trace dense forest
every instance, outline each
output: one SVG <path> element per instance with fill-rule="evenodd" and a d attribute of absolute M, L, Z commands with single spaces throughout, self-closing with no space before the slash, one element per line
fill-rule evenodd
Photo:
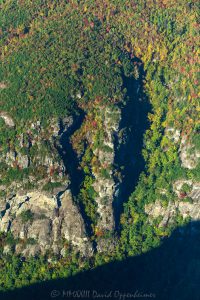
<path fill-rule="evenodd" d="M 159 247 L 169 238 L 175 229 L 198 220 L 198 206 L 200 183 L 199 94 L 199 3 L 195 0 L 135 0 L 131 1 L 109 0 L 33 0 L 0 0 L 0 204 L 1 211 L 0 234 L 0 291 L 5 292 L 45 281 L 66 278 L 114 262 L 119 262 L 140 255 L 145 255 Z M 36 235 L 16 233 L 15 226 L 30 227 L 37 221 L 44 222 L 51 218 L 50 228 L 54 228 L 54 217 L 62 205 L 67 185 L 73 199 L 72 208 L 76 205 L 85 225 L 84 242 L 91 246 L 92 254 L 87 251 L 82 253 L 63 235 L 56 243 L 62 246 L 62 255 L 48 247 L 31 255 L 26 255 L 23 251 L 37 245 Z M 36 190 L 57 201 L 51 216 L 33 210 L 34 205 L 24 209 Z M 18 195 L 27 195 L 15 210 Z M 5 218 L 9 215 L 9 224 L 5 228 Z"/>

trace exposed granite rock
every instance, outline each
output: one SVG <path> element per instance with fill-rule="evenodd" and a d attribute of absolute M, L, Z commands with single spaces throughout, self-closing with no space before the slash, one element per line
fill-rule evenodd
<path fill-rule="evenodd" d="M 162 220 L 159 225 L 160 227 L 165 226 L 169 223 L 173 222 L 173 218 L 176 216 L 178 207 L 177 203 L 171 203 L 170 201 L 167 207 L 163 206 L 161 202 L 158 199 L 156 202 L 145 206 L 145 212 L 149 215 L 150 219 L 155 219 L 159 217 L 162 217 Z"/>
<path fill-rule="evenodd" d="M 6 83 L 4 82 L 0 82 L 0 89 L 6 89 L 8 87 Z"/>
<path fill-rule="evenodd" d="M 4 254 L 9 254 L 12 250 L 11 246 L 9 245 L 5 245 L 3 251 Z"/>
<path fill-rule="evenodd" d="M 117 239 L 114 237 L 110 238 L 99 238 L 97 241 L 97 251 L 100 253 L 104 252 L 107 253 L 112 252 L 115 248 L 117 244 Z"/>
<path fill-rule="evenodd" d="M 11 232 L 14 238 L 17 242 L 15 249 L 15 253 L 22 253 L 24 256 L 29 255 L 43 254 L 49 251 L 59 255 L 64 255 L 65 249 L 62 241 L 70 243 L 74 249 L 80 251 L 84 255 L 91 255 L 93 251 L 92 246 L 87 236 L 84 221 L 78 208 L 74 202 L 70 191 L 68 188 L 69 178 L 66 172 L 64 164 L 58 153 L 57 148 L 59 141 L 59 136 L 64 132 L 73 124 L 73 117 L 66 117 L 65 119 L 53 119 L 45 133 L 40 121 L 36 121 L 25 128 L 23 133 L 16 137 L 18 139 L 17 148 L 11 149 L 5 153 L 1 153 L 0 161 L 8 166 L 8 168 L 18 168 L 19 171 L 30 167 L 38 171 L 23 178 L 19 181 L 15 180 L 8 185 L 0 185 L 1 194 L 0 205 L 1 210 L 0 231 L 6 233 Z M 7 114 L 1 113 L 0 117 L 4 119 L 8 126 L 14 126 L 14 124 Z M 32 189 L 24 189 L 25 184 L 33 185 Z M 4 251 L 6 254 L 9 250 L 6 244 Z"/>
<path fill-rule="evenodd" d="M 69 177 L 66 173 L 65 166 L 58 153 L 60 138 L 73 124 L 73 117 L 67 117 L 63 119 L 53 119 L 49 125 L 48 131 L 46 133 L 40 121 L 33 122 L 17 138 L 18 140 L 16 149 L 10 149 L 0 157 L 0 161 L 4 162 L 11 168 L 17 168 L 21 170 L 30 168 L 37 171 L 18 181 L 13 181 L 10 185 L 3 188 L 6 194 L 0 201 L 1 209 L 0 231 L 12 233 L 14 237 L 18 242 L 15 248 L 15 253 L 22 253 L 24 256 L 29 255 L 43 254 L 49 251 L 59 255 L 65 255 L 65 246 L 62 241 L 69 242 L 72 246 L 84 255 L 88 256 L 92 255 L 93 251 L 92 245 L 87 236 L 84 221 L 78 208 L 74 202 L 71 192 L 66 185 L 69 183 Z M 97 223 L 97 228 L 104 233 L 113 231 L 115 226 L 113 211 L 113 201 L 115 196 L 117 184 L 114 177 L 114 142 L 118 134 L 118 128 L 121 115 L 120 109 L 116 108 L 107 108 L 101 111 L 97 108 L 104 137 L 101 146 L 93 149 L 94 155 L 99 163 L 101 170 L 91 169 L 95 180 L 93 187 L 97 193 L 95 200 L 97 204 L 97 212 L 99 216 Z M 103 237 L 98 240 L 97 250 L 100 252 L 114 249 L 115 241 L 111 238 L 107 239 Z M 88 134 L 88 143 L 93 144 L 94 140 Z M 23 217 L 25 212 L 29 212 L 29 220 Z M 24 186 L 30 184 L 34 187 L 25 189 Z"/>
<path fill-rule="evenodd" d="M 180 130 L 176 129 L 172 127 L 169 127 L 165 129 L 165 135 L 170 139 L 176 143 L 180 140 Z"/>
<path fill-rule="evenodd" d="M 164 206 L 160 200 L 158 200 L 154 203 L 148 204 L 145 208 L 145 212 L 149 215 L 149 219 L 155 219 L 159 217 L 163 217 L 159 225 L 160 227 L 165 226 L 169 223 L 173 223 L 175 217 L 179 212 L 183 217 L 184 218 L 189 217 L 194 221 L 200 220 L 200 184 L 199 182 L 194 183 L 193 184 L 191 180 L 179 180 L 174 183 L 174 191 L 180 199 L 175 201 L 176 202 L 169 202 L 167 206 Z M 186 200 L 185 202 L 182 198 L 181 189 L 184 183 L 187 183 L 190 187 L 191 185 L 191 191 L 186 195 L 183 194 Z M 187 201 L 186 197 L 193 200 L 190 202 Z"/>
<path fill-rule="evenodd" d="M 113 213 L 113 203 L 116 186 L 116 183 L 113 176 L 114 151 L 114 135 L 117 134 L 119 128 L 120 114 L 120 110 L 112 111 L 108 107 L 105 111 L 100 114 L 102 118 L 103 124 L 103 129 L 105 138 L 102 145 L 100 149 L 95 149 L 94 153 L 101 165 L 106 171 L 107 175 L 103 175 L 93 170 L 94 178 L 95 176 L 94 188 L 98 195 L 95 200 L 98 206 L 97 211 L 100 217 L 97 223 L 97 227 L 104 230 L 113 230 L 115 225 Z"/>
<path fill-rule="evenodd" d="M 12 151 L 8 151 L 6 154 L 6 156 L 4 160 L 7 164 L 9 166 L 13 166 L 13 165 L 16 160 L 16 152 L 11 150 Z M 3 157 L 1 159 L 3 162 Z"/>
<path fill-rule="evenodd" d="M 100 216 L 99 220 L 98 221 L 98 227 L 105 230 L 112 230 L 115 228 L 114 227 L 113 206 L 112 208 L 113 200 L 113 196 L 115 188 L 115 184 L 114 180 L 101 178 L 96 177 L 96 180 L 93 186 L 98 195 L 95 200 L 97 202 L 98 206 L 97 211 Z"/>
<path fill-rule="evenodd" d="M 180 179 L 182 180 L 178 180 L 174 182 L 173 186 L 173 190 L 177 195 L 178 196 L 179 196 L 182 188 L 184 184 L 186 184 L 190 187 L 192 188 L 190 189 L 194 189 L 193 183 L 192 180 Z"/>
<path fill-rule="evenodd" d="M 0 232 L 11 232 L 14 238 L 19 240 L 15 248 L 15 253 L 22 253 L 24 256 L 29 255 L 35 255 L 39 253 L 46 253 L 48 250 L 57 254 L 63 253 L 62 248 L 62 239 L 67 241 L 84 255 L 88 256 L 92 254 L 92 247 L 87 237 L 83 220 L 77 206 L 73 203 L 73 199 L 70 190 L 66 190 L 60 197 L 53 195 L 50 196 L 38 191 L 34 191 L 21 196 L 17 194 L 7 202 L 7 209 L 3 213 L 0 222 Z"/>
<path fill-rule="evenodd" d="M 28 124 L 24 127 L 23 131 L 20 135 L 16 135 L 15 147 L 8 145 L 7 149 L 1 152 L 0 159 L 0 163 L 2 163 L 8 171 L 13 168 L 16 173 L 16 168 L 22 173 L 24 169 L 27 169 L 27 176 L 20 177 L 10 183 L 8 177 L 7 184 L 0 185 L 0 190 L 4 191 L 7 195 L 12 192 L 17 193 L 21 190 L 25 190 L 28 186 L 28 191 L 30 191 L 30 185 L 36 188 L 36 185 L 41 191 L 47 184 L 55 183 L 58 185 L 63 186 L 69 179 L 63 162 L 59 155 L 58 151 L 56 147 L 56 143 L 59 143 L 59 135 L 61 130 L 67 130 L 73 122 L 73 117 L 68 117 L 61 120 L 60 119 L 52 120 L 51 124 L 44 130 L 40 121 Z M 11 122 L 6 113 L 0 113 L 0 117 L 4 117 Z M 5 172 L 0 174 L 0 178 L 4 179 L 6 176 Z M 54 189 L 53 184 L 52 185 L 52 189 Z"/>
<path fill-rule="evenodd" d="M 5 112 L 0 112 L 0 118 L 2 118 L 7 126 L 10 127 L 14 127 L 15 125 L 15 124 L 12 118 Z"/>
<path fill-rule="evenodd" d="M 196 201 L 200 201 L 200 183 L 198 182 L 194 182 L 193 184 L 192 180 L 178 180 L 174 182 L 173 187 L 175 193 L 180 197 L 181 191 L 182 188 L 184 184 L 186 184 L 190 187 L 191 191 L 188 192 L 187 196 Z"/>
<path fill-rule="evenodd" d="M 187 141 L 186 137 L 183 137 L 181 143 L 179 153 L 180 151 L 180 157 L 182 164 L 183 167 L 188 169 L 192 169 L 196 168 L 197 165 L 199 161 L 200 156 L 200 152 L 196 149 L 195 148 L 189 141 Z"/>
<path fill-rule="evenodd" d="M 66 240 L 70 241 L 73 245 L 78 247 L 80 251 L 86 255 L 91 255 L 92 253 L 92 247 L 87 237 L 85 226 L 83 219 L 79 211 L 77 206 L 74 204 L 72 196 L 70 190 L 66 190 L 60 198 L 60 200 L 62 204 L 59 211 L 59 215 L 62 223 L 61 230 L 61 236 L 64 236 Z"/>
<path fill-rule="evenodd" d="M 20 153 L 18 153 L 17 158 L 16 156 L 17 162 L 19 167 L 23 169 L 25 168 L 29 168 L 28 167 L 30 164 L 30 160 L 28 156 L 29 155 L 23 155 Z"/>

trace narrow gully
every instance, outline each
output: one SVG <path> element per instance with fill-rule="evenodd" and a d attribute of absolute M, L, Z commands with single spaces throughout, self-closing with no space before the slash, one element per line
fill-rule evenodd
<path fill-rule="evenodd" d="M 124 142 L 120 143 L 119 137 L 115 137 L 115 165 L 121 170 L 122 180 L 118 185 L 118 193 L 114 200 L 113 206 L 115 219 L 116 228 L 118 231 L 120 224 L 120 216 L 123 210 L 123 204 L 128 201 L 128 199 L 136 187 L 141 172 L 145 170 L 145 162 L 142 154 L 144 134 L 149 126 L 148 118 L 148 114 L 151 110 L 151 106 L 144 92 L 143 81 L 145 77 L 142 62 L 138 59 L 135 61 L 140 64 L 139 73 L 139 78 L 137 79 L 124 77 L 124 87 L 127 91 L 126 98 L 126 105 L 121 108 L 121 120 L 118 129 L 124 131 Z"/>

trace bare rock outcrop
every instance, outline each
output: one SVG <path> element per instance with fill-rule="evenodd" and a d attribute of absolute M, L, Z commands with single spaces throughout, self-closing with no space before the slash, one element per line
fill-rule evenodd
<path fill-rule="evenodd" d="M 85 226 L 84 221 L 78 208 L 73 201 L 72 195 L 70 191 L 71 190 L 66 190 L 62 195 L 60 198 L 61 204 L 61 206 L 59 210 L 59 217 L 61 221 L 61 229 L 60 233 L 65 239 L 69 241 L 83 253 L 87 256 L 90 256 L 92 253 L 92 247 L 87 236 L 86 230 Z"/>
<path fill-rule="evenodd" d="M 7 126 L 12 128 L 13 126 L 14 128 L 15 124 L 13 118 L 10 116 L 5 112 L 0 112 L 0 118 L 2 118 Z"/>
<path fill-rule="evenodd" d="M 92 254 L 92 247 L 87 236 L 84 223 L 78 208 L 74 203 L 70 190 L 66 189 L 60 197 L 53 195 L 49 195 L 36 191 L 31 192 L 23 195 L 16 194 L 7 204 L 7 208 L 2 213 L 2 217 L 0 221 L 0 232 L 11 232 L 13 236 L 17 241 L 17 244 L 15 248 L 15 253 L 21 253 L 24 255 L 35 255 L 39 253 L 43 254 L 50 251 L 56 254 L 64 253 L 63 248 L 62 239 L 70 243 L 73 247 L 84 255 L 88 256 Z"/>
<path fill-rule="evenodd" d="M 0 82 L 0 89 L 6 89 L 7 88 L 7 84 L 4 82 Z"/>
<path fill-rule="evenodd" d="M 104 166 L 104 172 L 100 173 L 93 171 L 94 177 L 95 177 L 94 188 L 98 195 L 95 200 L 97 203 L 97 211 L 100 217 L 97 224 L 98 228 L 105 230 L 113 230 L 115 225 L 113 211 L 113 204 L 114 196 L 116 185 L 113 175 L 113 166 L 115 153 L 114 148 L 114 135 L 118 133 L 119 127 L 119 123 L 121 115 L 119 108 L 112 112 L 110 109 L 106 109 L 101 115 L 102 116 L 104 136 L 106 137 L 102 142 L 101 147 L 96 149 L 94 153 L 102 166 Z"/>
<path fill-rule="evenodd" d="M 154 203 L 149 204 L 145 206 L 145 211 L 149 217 L 150 221 L 159 217 L 162 218 L 159 225 L 160 227 L 165 226 L 169 223 L 173 223 L 175 218 L 178 213 L 184 218 L 189 217 L 192 221 L 196 221 L 200 220 L 200 183 L 198 182 L 193 183 L 191 180 L 178 180 L 173 184 L 174 191 L 177 195 L 179 199 L 173 202 L 169 201 L 168 205 L 163 205 L 159 199 Z M 187 193 L 182 191 L 183 184 L 187 184 L 190 189 Z"/>
<path fill-rule="evenodd" d="M 169 127 L 165 129 L 165 135 L 171 140 L 175 142 L 173 143 L 178 143 L 180 139 L 180 130 L 176 129 L 172 127 Z"/>
<path fill-rule="evenodd" d="M 188 141 L 187 141 L 186 137 L 183 137 L 181 143 L 179 153 L 180 151 L 180 157 L 182 164 L 183 167 L 188 169 L 192 169 L 196 168 L 197 165 L 199 161 L 200 156 L 200 152 L 195 148 L 193 144 Z"/>

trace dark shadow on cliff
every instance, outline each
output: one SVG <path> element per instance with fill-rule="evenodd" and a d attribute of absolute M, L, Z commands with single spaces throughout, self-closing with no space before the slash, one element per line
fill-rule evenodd
<path fill-rule="evenodd" d="M 115 150 L 115 163 L 121 170 L 122 180 L 118 187 L 119 192 L 116 196 L 113 204 L 115 217 L 116 228 L 118 228 L 120 215 L 123 209 L 123 203 L 125 203 L 136 187 L 141 172 L 145 170 L 145 162 L 142 154 L 144 134 L 149 127 L 148 114 L 151 110 L 151 106 L 148 98 L 144 91 L 144 86 L 145 74 L 142 61 L 135 57 L 132 63 L 137 66 L 138 74 L 137 79 L 130 77 L 123 77 L 124 87 L 126 90 L 126 104 L 121 109 L 121 120 L 118 128 L 121 130 L 121 142 L 119 143 L 120 138 L 116 137 Z"/>
<path fill-rule="evenodd" d="M 170 300 L 200 300 L 200 222 L 192 223 L 186 226 L 176 229 L 169 239 L 164 239 L 161 246 L 137 257 L 130 257 L 125 260 L 112 262 L 92 270 L 83 272 L 70 278 L 51 281 L 33 285 L 29 287 L 15 290 L 14 291 L 0 294 L 0 299 L 32 299 L 36 300 L 55 299 L 121 299 L 147 299 Z M 88 291 L 84 298 L 74 292 Z M 128 295 L 120 298 L 119 293 Z"/>
<path fill-rule="evenodd" d="M 77 114 L 73 116 L 73 124 L 66 130 L 62 120 L 60 120 L 60 129 L 59 136 L 60 134 L 60 139 L 59 144 L 60 142 L 61 147 L 57 145 L 57 150 L 59 154 L 62 159 L 66 169 L 67 174 L 70 176 L 71 185 L 70 186 L 71 191 L 74 196 L 77 196 L 79 192 L 80 186 L 84 176 L 84 174 L 80 167 L 79 162 L 79 158 L 78 160 L 77 154 L 73 148 L 70 140 L 71 136 L 80 128 L 83 122 L 85 115 L 85 114 L 82 110 L 78 109 L 77 110 Z"/>
<path fill-rule="evenodd" d="M 73 121 L 72 125 L 66 129 L 64 123 L 62 119 L 60 120 L 59 143 L 55 141 L 55 146 L 63 162 L 66 169 L 66 174 L 69 175 L 70 181 L 70 189 L 75 200 L 80 192 L 81 184 L 84 178 L 84 173 L 80 165 L 80 160 L 75 150 L 74 150 L 70 139 L 72 136 L 81 126 L 85 117 L 85 112 L 79 108 L 76 108 L 76 114 L 72 115 Z M 80 201 L 77 204 L 80 210 L 82 216 L 85 222 L 86 230 L 88 235 L 90 236 L 92 232 L 91 227 L 91 221 L 87 216 L 83 205 Z"/>

